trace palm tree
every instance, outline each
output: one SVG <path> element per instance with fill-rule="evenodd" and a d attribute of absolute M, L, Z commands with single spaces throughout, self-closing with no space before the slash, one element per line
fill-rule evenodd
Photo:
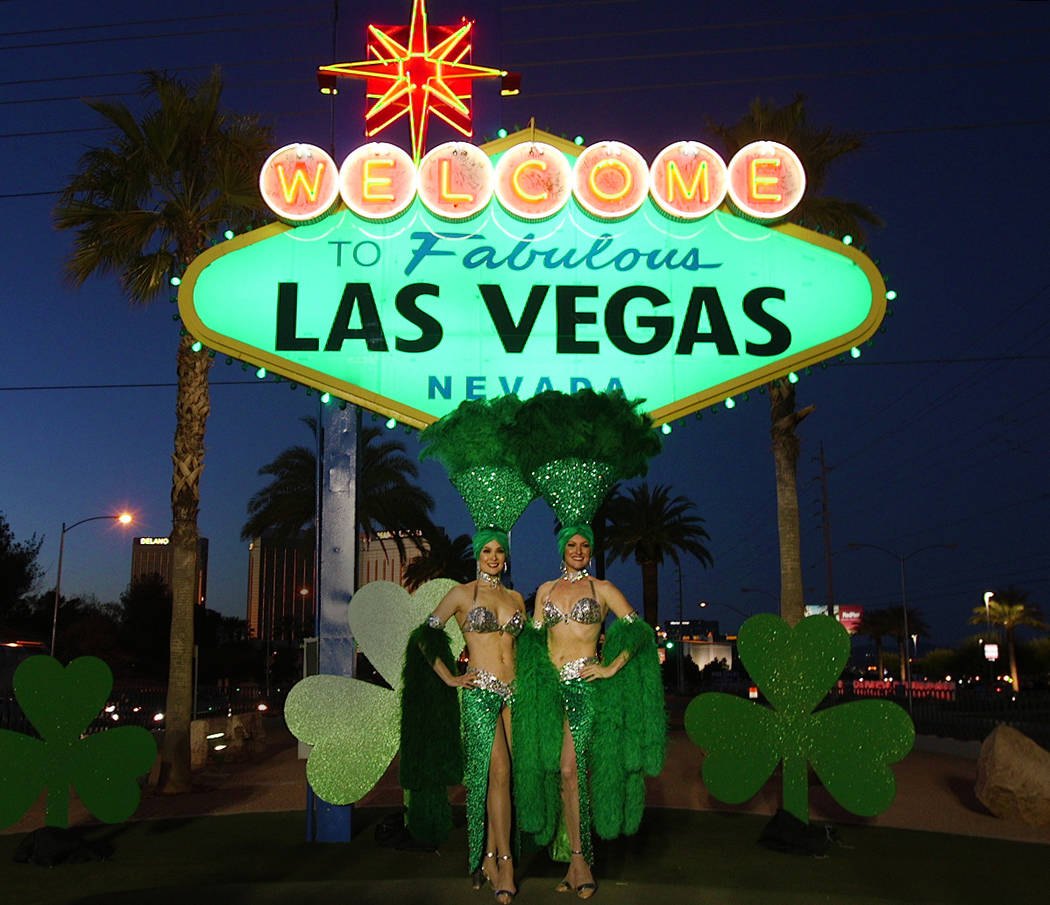
<path fill-rule="evenodd" d="M 856 629 L 857 634 L 870 637 L 875 645 L 876 651 L 878 675 L 879 682 L 883 680 L 884 676 L 883 638 L 895 635 L 895 617 L 888 609 L 866 609 Z"/>
<path fill-rule="evenodd" d="M 358 432 L 360 454 L 357 505 L 357 530 L 373 536 L 382 528 L 393 533 L 392 539 L 401 555 L 405 555 L 404 543 L 398 532 L 404 529 L 429 529 L 431 525 L 429 514 L 434 504 L 432 497 L 412 482 L 418 477 L 418 465 L 406 453 L 404 445 L 398 439 L 384 439 L 380 427 L 363 424 Z M 316 452 L 306 446 L 298 445 L 284 450 L 271 462 L 259 469 L 259 475 L 273 475 L 273 481 L 252 496 L 248 504 L 249 519 L 241 529 L 242 541 L 265 535 L 278 540 L 288 540 L 304 535 L 314 543 L 316 469 Z M 316 436 L 317 420 L 307 416 L 302 420 Z"/>
<path fill-rule="evenodd" d="M 918 637 L 929 637 L 929 627 L 920 611 L 909 606 L 906 613 L 902 605 L 898 605 L 888 608 L 892 636 L 896 638 L 900 657 L 900 664 L 901 680 L 907 682 L 910 677 L 910 672 L 906 669 L 909 661 L 908 648 L 909 634 Z"/>
<path fill-rule="evenodd" d="M 807 186 L 804 198 L 788 219 L 799 225 L 839 235 L 849 233 L 862 242 L 865 234 L 860 222 L 882 225 L 876 215 L 863 205 L 822 195 L 831 164 L 839 158 L 858 150 L 862 144 L 860 136 L 815 129 L 807 124 L 803 97 L 799 95 L 792 103 L 780 108 L 759 99 L 752 101 L 748 113 L 732 126 L 709 125 L 723 140 L 729 156 L 753 141 L 762 139 L 778 141 L 792 148 L 798 155 L 806 172 Z M 781 573 L 781 616 L 793 626 L 804 617 L 805 610 L 802 579 L 797 487 L 797 464 L 801 448 L 795 427 L 815 409 L 812 405 L 796 410 L 795 386 L 784 378 L 768 384 L 771 408 L 771 434 L 776 476 L 777 510 Z"/>
<path fill-rule="evenodd" d="M 695 504 L 684 496 L 671 497 L 667 485 L 657 485 L 651 490 L 644 480 L 640 485 L 618 492 L 608 500 L 606 533 L 610 557 L 623 560 L 632 555 L 642 570 L 643 604 L 644 617 L 651 626 L 658 624 L 658 567 L 667 555 L 677 566 L 680 551 L 692 555 L 705 567 L 713 562 L 711 554 L 701 542 L 710 538 L 702 526 L 703 519 L 692 514 Z"/>
<path fill-rule="evenodd" d="M 150 107 L 139 119 L 122 103 L 95 100 L 87 103 L 116 130 L 109 144 L 87 150 L 62 193 L 53 217 L 57 228 L 77 230 L 73 249 L 64 269 L 74 285 L 81 285 L 93 274 L 116 273 L 132 304 L 146 304 L 168 289 L 171 276 L 179 274 L 225 228 L 241 231 L 262 221 L 265 209 L 257 188 L 257 173 L 273 143 L 271 132 L 253 117 L 232 116 L 219 109 L 223 80 L 218 70 L 195 87 L 166 74 L 147 72 L 143 93 Z M 193 336 L 183 335 L 176 357 L 177 385 L 172 491 L 173 604 L 170 638 L 171 651 L 159 790 L 178 793 L 190 789 L 189 728 L 192 692 L 193 614 L 196 602 L 199 483 L 204 460 L 204 429 L 210 409 L 208 375 L 213 360 L 192 350 Z"/>
<path fill-rule="evenodd" d="M 473 555 L 472 538 L 465 533 L 452 540 L 444 529 L 437 528 L 426 533 L 427 550 L 409 563 L 405 570 L 405 584 L 408 591 L 413 591 L 428 581 L 438 578 L 449 578 L 462 584 L 475 578 L 477 565 Z"/>
<path fill-rule="evenodd" d="M 258 469 L 258 475 L 271 475 L 274 480 L 251 496 L 247 506 L 249 517 L 241 531 L 241 540 L 248 541 L 265 535 L 279 542 L 287 542 L 306 535 L 313 544 L 316 499 L 317 466 L 315 449 L 302 445 L 295 445 L 284 450 L 271 462 Z M 316 447 L 317 420 L 311 416 L 299 419 L 313 432 Z"/>
<path fill-rule="evenodd" d="M 987 621 L 1004 627 L 1009 655 L 1012 687 L 1014 691 L 1019 691 L 1019 676 L 1016 658 L 1015 631 L 1018 626 L 1026 626 L 1039 629 L 1050 628 L 1044 620 L 1040 609 L 1036 606 L 1027 603 L 1029 593 L 1011 585 L 1003 591 L 996 592 L 989 598 L 987 606 L 975 607 L 969 620 L 970 624 L 983 624 Z"/>
<path fill-rule="evenodd" d="M 374 536 L 381 528 L 393 532 L 393 540 L 402 558 L 405 559 L 405 548 L 398 531 L 403 529 L 427 531 L 433 527 L 429 514 L 433 509 L 434 501 L 431 495 L 413 483 L 418 477 L 417 461 L 407 455 L 403 443 L 387 434 L 385 440 L 381 427 L 370 425 L 361 427 L 359 431 L 360 466 L 357 505 L 357 524 L 359 532 Z"/>

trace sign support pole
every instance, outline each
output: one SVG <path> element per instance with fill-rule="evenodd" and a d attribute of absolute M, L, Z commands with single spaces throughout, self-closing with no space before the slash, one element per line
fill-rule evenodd
<path fill-rule="evenodd" d="M 355 672 L 356 646 L 349 627 L 348 606 L 356 586 L 357 523 L 356 505 L 360 408 L 348 404 L 343 410 L 334 404 L 321 409 L 319 464 L 320 505 L 317 529 L 318 573 L 316 580 L 318 655 L 318 669 L 321 674 L 353 677 Z M 309 822 L 311 842 L 349 842 L 351 837 L 352 805 L 332 805 L 318 798 L 311 789 L 307 806 L 313 810 L 315 819 Z"/>

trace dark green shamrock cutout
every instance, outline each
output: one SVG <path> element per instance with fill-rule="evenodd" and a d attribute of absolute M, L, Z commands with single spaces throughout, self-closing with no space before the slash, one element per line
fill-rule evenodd
<path fill-rule="evenodd" d="M 836 800 L 849 811 L 866 817 L 882 812 L 893 802 L 896 786 L 890 764 L 906 756 L 914 741 L 914 727 L 907 713 L 895 703 L 883 700 L 851 702 L 812 712 L 841 673 L 850 649 L 849 635 L 837 621 L 826 615 L 807 617 L 793 629 L 776 615 L 760 614 L 746 620 L 738 635 L 738 649 L 741 661 L 773 707 L 722 693 L 704 693 L 689 703 L 684 725 L 691 740 L 707 752 L 701 775 L 714 797 L 737 804 L 753 796 L 766 782 L 778 764 L 782 762 L 783 808 L 808 823 L 808 764 Z"/>
<path fill-rule="evenodd" d="M 77 658 L 66 667 L 47 655 L 26 659 L 14 673 L 14 691 L 20 707 L 40 735 L 39 739 L 8 730 L 0 730 L 0 826 L 8 826 L 22 817 L 36 799 L 43 787 L 47 787 L 46 824 L 65 828 L 69 822 L 70 785 L 90 812 L 104 822 L 116 823 L 131 817 L 140 802 L 140 789 L 136 778 L 149 771 L 156 757 L 156 743 L 149 732 L 139 727 L 123 726 L 86 736 L 82 735 L 105 704 L 112 687 L 112 672 L 102 660 L 94 657 Z"/>

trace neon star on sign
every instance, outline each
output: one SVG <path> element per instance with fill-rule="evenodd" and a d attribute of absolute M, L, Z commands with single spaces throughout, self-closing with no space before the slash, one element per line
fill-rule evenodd
<path fill-rule="evenodd" d="M 368 99 L 374 101 L 365 114 L 366 135 L 372 136 L 407 115 L 409 119 L 413 158 L 417 164 L 424 154 L 429 115 L 433 113 L 468 137 L 472 135 L 471 95 L 473 79 L 502 77 L 505 71 L 463 63 L 471 52 L 470 33 L 472 23 L 464 21 L 458 26 L 428 26 L 425 0 L 414 0 L 409 26 L 369 26 L 368 60 L 319 66 L 318 74 L 366 79 Z"/>

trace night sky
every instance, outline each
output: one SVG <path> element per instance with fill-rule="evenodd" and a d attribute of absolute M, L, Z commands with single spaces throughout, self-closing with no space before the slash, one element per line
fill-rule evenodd
<path fill-rule="evenodd" d="M 872 608 L 900 603 L 899 559 L 848 543 L 873 544 L 907 557 L 907 596 L 931 626 L 931 642 L 947 644 L 971 633 L 965 620 L 987 590 L 1016 584 L 1050 615 L 1046 389 L 1050 332 L 1050 259 L 1044 215 L 1050 112 L 1045 86 L 1050 5 L 1043 3 L 802 3 L 688 4 L 649 0 L 504 3 L 430 0 L 432 23 L 477 19 L 474 62 L 523 73 L 522 95 L 501 100 L 493 83 L 475 91 L 476 142 L 529 122 L 556 134 L 627 141 L 648 160 L 677 138 L 717 143 L 707 123 L 733 123 L 756 95 L 785 105 L 802 92 L 812 125 L 865 135 L 865 147 L 833 170 L 828 193 L 865 203 L 887 224 L 870 232 L 866 249 L 898 296 L 881 331 L 859 360 L 816 368 L 798 384 L 798 404 L 817 408 L 802 426 L 799 489 L 807 603 L 824 603 L 827 592 L 818 455 L 826 456 L 835 600 Z M 32 2 L 5 0 L 0 28 L 0 187 L 3 332 L 0 359 L 0 507 L 19 538 L 43 535 L 41 591 L 54 584 L 61 524 L 129 508 L 137 517 L 129 530 L 105 520 L 78 527 L 67 535 L 62 590 L 115 601 L 129 583 L 131 536 L 168 534 L 177 324 L 166 295 L 147 308 L 132 308 L 110 275 L 73 290 L 61 276 L 73 235 L 53 230 L 50 210 L 83 150 L 108 138 L 82 97 L 114 96 L 137 110 L 143 69 L 164 69 L 195 80 L 219 63 L 226 75 L 225 105 L 273 124 L 277 147 L 294 140 L 329 145 L 334 102 L 336 160 L 363 142 L 364 89 L 346 81 L 334 101 L 316 93 L 316 66 L 363 58 L 365 22 L 407 23 L 411 0 L 280 5 L 268 3 Z M 648 477 L 694 500 L 709 532 L 712 568 L 684 559 L 680 578 L 672 563 L 660 571 L 663 618 L 706 616 L 735 630 L 743 612 L 775 611 L 779 577 L 768 397 L 753 392 L 735 407 L 677 421 Z M 264 482 L 256 470 L 288 445 L 311 442 L 299 418 L 317 413 L 318 399 L 285 383 L 261 382 L 220 356 L 214 369 L 200 525 L 210 543 L 209 606 L 229 615 L 245 615 L 248 546 L 238 539 L 248 499 Z M 550 511 L 537 500 L 514 531 L 515 583 L 526 594 L 557 569 Z M 472 530 L 464 507 L 435 463 L 422 464 L 423 483 L 438 499 L 436 517 L 453 535 Z M 640 607 L 640 571 L 632 561 L 615 565 L 609 575 Z M 379 137 L 407 146 L 407 130 L 399 127 Z M 432 127 L 430 145 L 455 136 L 439 124 Z M 413 453 L 417 439 L 396 429 Z"/>

